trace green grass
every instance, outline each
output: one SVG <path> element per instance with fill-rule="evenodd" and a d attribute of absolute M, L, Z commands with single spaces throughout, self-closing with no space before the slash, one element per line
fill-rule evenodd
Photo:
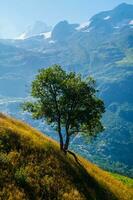
<path fill-rule="evenodd" d="M 113 173 L 110 174 L 112 175 L 117 179 L 121 181 L 123 183 L 129 187 L 133 188 L 133 179 L 119 174 Z"/>
<path fill-rule="evenodd" d="M 111 200 L 116 199 L 125 200 L 129 200 L 133 199 L 133 190 L 125 185 L 107 172 L 99 168 L 95 165 L 88 161 L 77 155 L 80 165 L 75 161 L 73 157 L 69 155 L 65 156 L 59 149 L 58 143 L 44 135 L 40 132 L 26 124 L 15 119 L 6 116 L 0 113 L 0 199 L 5 200 Z"/>

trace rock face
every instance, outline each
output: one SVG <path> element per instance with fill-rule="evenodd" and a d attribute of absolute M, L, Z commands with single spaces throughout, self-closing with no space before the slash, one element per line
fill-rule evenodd
<path fill-rule="evenodd" d="M 62 42 L 68 39 L 70 39 L 68 38 L 76 32 L 76 27 L 78 27 L 78 24 L 70 24 L 66 21 L 62 21 L 58 23 L 54 28 L 52 32 L 52 38 L 53 40 L 62 41 Z"/>
<path fill-rule="evenodd" d="M 9 112 L 12 108 L 14 111 L 14 115 L 17 115 L 27 119 L 28 117 L 19 113 L 18 103 L 28 96 L 29 86 L 36 73 L 39 68 L 46 67 L 56 63 L 62 65 L 65 69 L 80 72 L 85 77 L 89 75 L 93 76 L 96 79 L 100 97 L 104 99 L 106 107 L 106 112 L 103 119 L 106 129 L 95 141 L 90 144 L 86 144 L 82 136 L 74 138 L 72 144 L 72 148 L 102 166 L 113 170 L 117 170 L 122 173 L 132 176 L 133 170 L 132 171 L 133 159 L 131 153 L 133 149 L 133 119 L 133 47 L 133 5 L 122 4 L 115 8 L 115 9 L 97 14 L 88 21 L 80 25 L 76 24 L 70 24 L 66 21 L 60 22 L 53 28 L 52 33 L 46 36 L 40 34 L 30 38 L 22 40 L 0 40 L 0 93 L 1 97 L 0 104 L 0 109 Z M 42 127 L 42 123 L 30 122 L 35 124 L 35 126 Z M 51 134 L 50 130 L 46 128 L 45 132 Z"/>

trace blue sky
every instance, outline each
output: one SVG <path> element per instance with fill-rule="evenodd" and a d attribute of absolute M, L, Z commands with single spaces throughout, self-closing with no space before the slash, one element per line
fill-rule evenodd
<path fill-rule="evenodd" d="M 0 0 L 0 37 L 14 37 L 25 30 L 27 26 L 32 25 L 35 21 L 40 20 L 46 22 L 47 24 L 54 25 L 61 20 L 67 19 L 71 22 L 83 22 L 87 20 L 92 16 L 97 13 L 104 10 L 108 10 L 113 8 L 119 4 L 123 2 L 133 4 L 133 0 L 124 0 L 126 1 L 118 0 L 92 0 L 94 1 L 88 0 Z"/>

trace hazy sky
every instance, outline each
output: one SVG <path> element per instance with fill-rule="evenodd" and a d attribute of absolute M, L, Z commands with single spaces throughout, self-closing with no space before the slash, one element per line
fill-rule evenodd
<path fill-rule="evenodd" d="M 123 2 L 133 4 L 133 0 L 99 0 L 45 0 L 0 0 L 0 37 L 14 37 L 21 32 L 22 32 L 28 27 L 26 26 L 32 25 L 35 21 L 40 20 L 46 22 L 47 24 L 54 25 L 61 20 L 67 19 L 71 22 L 83 22 L 87 20 L 93 15 L 99 12 L 104 10 L 108 10 L 113 8 L 119 4 Z"/>

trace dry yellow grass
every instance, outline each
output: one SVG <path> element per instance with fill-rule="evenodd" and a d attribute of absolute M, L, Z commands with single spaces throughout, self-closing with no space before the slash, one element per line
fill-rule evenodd
<path fill-rule="evenodd" d="M 107 172 L 101 169 L 95 165 L 86 160 L 79 156 L 79 158 L 81 162 L 86 169 L 89 174 L 93 177 L 94 177 L 97 182 L 104 187 L 105 187 L 111 191 L 113 193 L 114 193 L 117 198 L 121 200 L 133 200 L 133 188 L 130 188 L 125 185 L 121 182 L 117 180 L 113 177 Z"/>
<path fill-rule="evenodd" d="M 81 165 L 78 165 L 75 161 L 73 157 L 69 155 L 66 157 L 60 152 L 58 143 L 43 134 L 25 123 L 7 116 L 0 114 L 0 137 L 3 134 L 11 134 L 13 133 L 15 137 L 19 136 L 20 142 L 24 146 L 20 147 L 25 149 L 21 151 L 27 151 L 26 148 L 30 146 L 30 153 L 28 159 L 31 159 L 28 164 L 22 167 L 19 162 L 23 159 L 19 151 L 15 150 L 11 150 L 4 154 L 11 161 L 10 165 L 12 165 L 16 171 L 15 173 L 20 175 L 20 172 L 28 173 L 26 181 L 28 182 L 30 190 L 35 194 L 35 199 L 42 199 L 39 196 L 40 191 L 41 191 L 39 187 L 42 187 L 43 183 L 48 186 L 49 193 L 54 190 L 49 186 L 53 184 L 57 177 L 60 181 L 58 184 L 58 188 L 54 189 L 59 190 L 57 199 L 62 200 L 83 200 L 96 199 L 103 200 L 110 199 L 129 200 L 133 200 L 133 189 L 128 187 L 121 182 L 117 180 L 113 177 L 107 172 L 101 169 L 95 165 L 86 160 L 80 156 L 78 156 Z M 10 178 L 7 182 L 4 187 L 0 185 L 3 188 L 1 193 L 0 199 L 4 198 L 3 197 L 4 193 L 10 193 L 10 200 L 21 199 L 32 199 L 34 196 L 26 196 L 25 189 L 24 185 L 16 185 L 19 184 Z M 44 171 L 55 170 L 56 177 L 54 181 L 53 174 L 52 174 L 50 180 L 46 174 L 43 174 L 39 180 L 39 177 L 40 170 L 46 170 Z M 41 160 L 38 161 L 38 155 L 41 155 L 43 160 L 45 161 L 43 164 Z M 14 197 L 12 191 L 18 191 L 18 196 Z M 51 155 L 48 151 L 43 151 L 50 146 Z M 12 182 L 9 186 L 6 185 L 9 181 Z M 33 188 L 32 187 L 34 183 L 37 187 Z M 52 200 L 52 197 L 45 199 Z M 9 199 L 7 196 L 4 200 Z M 4 169 L 4 173 L 8 173 Z M 37 153 L 37 156 L 32 153 Z M 62 185 L 59 184 L 62 180 Z M 50 168 L 54 165 L 53 169 Z M 44 163 L 48 165 L 44 166 Z M 45 154 L 44 159 L 43 154 Z M 1 151 L 0 153 L 4 153 Z"/>

